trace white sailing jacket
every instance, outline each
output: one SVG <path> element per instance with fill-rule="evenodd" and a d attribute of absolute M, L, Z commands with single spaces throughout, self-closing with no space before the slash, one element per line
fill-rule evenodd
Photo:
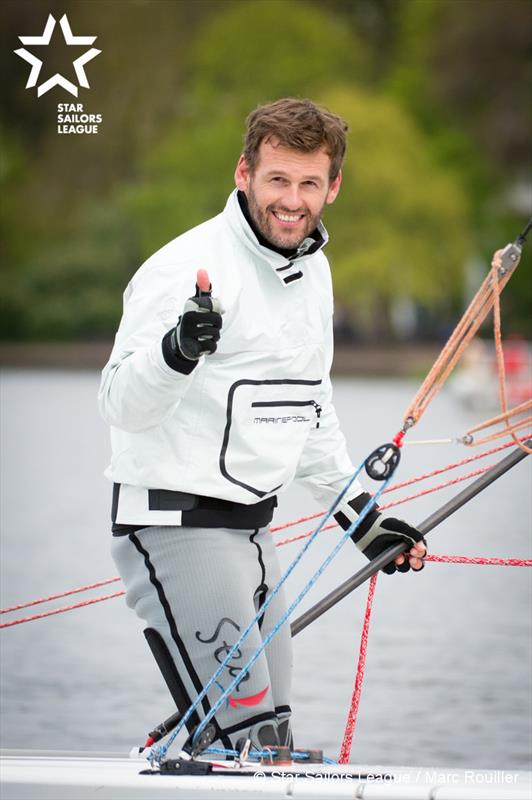
<path fill-rule="evenodd" d="M 100 412 L 111 427 L 112 459 L 105 476 L 121 486 L 116 523 L 140 525 L 181 524 L 181 511 L 149 510 L 148 489 L 168 489 L 251 505 L 285 490 L 294 478 L 304 481 L 321 504 L 329 505 L 354 472 L 334 409 L 329 374 L 332 358 L 332 287 L 328 260 L 311 238 L 306 241 L 292 261 L 260 244 L 244 216 L 234 190 L 221 214 L 176 238 L 149 258 L 133 277 L 124 294 L 124 312 L 110 359 L 103 372 L 99 395 Z M 197 269 L 207 269 L 214 293 L 225 309 L 220 341 L 215 353 L 203 358 L 188 376 L 169 368 L 163 357 L 161 340 L 176 323 L 187 298 L 194 294 Z M 352 517 L 347 501 L 364 491 L 356 482 L 339 508 Z M 321 225 L 322 246 L 328 239 Z"/>

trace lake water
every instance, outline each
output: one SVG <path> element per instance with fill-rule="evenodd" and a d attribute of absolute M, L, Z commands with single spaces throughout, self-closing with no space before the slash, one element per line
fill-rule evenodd
<path fill-rule="evenodd" d="M 377 584 L 364 687 L 351 758 L 352 762 L 505 768 L 531 768 L 532 572 L 527 568 L 431 564 L 419 575 L 380 576 Z M 110 487 L 102 475 L 109 453 L 107 429 L 98 415 L 95 400 L 99 378 L 97 372 L 28 371 L 6 370 L 1 382 L 2 486 L 1 607 L 56 593 L 117 574 L 109 553 Z M 171 700 L 141 634 L 141 625 L 120 598 L 1 631 L 2 747 L 127 751 L 145 740 L 145 733 L 173 711 Z M 322 747 L 331 758 L 338 755 L 353 683 L 367 588 L 362 587 L 295 638 L 294 727 L 298 746 Z M 531 558 L 531 464 L 528 458 L 434 531 L 429 538 L 430 549 L 435 553 Z M 336 407 L 355 463 L 397 431 L 405 408 L 417 387 L 413 381 L 335 380 Z M 491 415 L 466 411 L 450 393 L 442 392 L 409 438 L 458 436 L 475 422 Z M 472 454 L 458 445 L 406 448 L 396 479 L 401 480 Z M 301 611 L 366 563 L 349 541 L 309 596 Z M 322 534 L 302 563 L 287 591 L 291 597 L 338 539 L 337 531 Z M 282 496 L 275 523 L 289 520 L 318 509 L 304 488 L 295 486 Z M 402 505 L 396 513 L 418 523 L 460 490 L 454 487 Z M 119 583 L 57 602 L 55 607 L 117 590 Z M 293 557 L 297 544 L 278 549 L 284 564 Z M 44 608 L 39 606 L 9 616 L 28 615 Z"/>

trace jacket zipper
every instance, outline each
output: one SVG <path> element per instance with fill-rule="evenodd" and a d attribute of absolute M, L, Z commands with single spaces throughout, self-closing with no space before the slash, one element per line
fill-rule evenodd
<path fill-rule="evenodd" d="M 308 406 L 313 406 L 316 414 L 317 419 L 316 428 L 320 428 L 320 419 L 322 411 L 322 407 L 314 400 L 304 401 L 288 401 L 262 401 L 252 402 L 252 407 L 282 407 L 293 406 L 297 407 Z"/>

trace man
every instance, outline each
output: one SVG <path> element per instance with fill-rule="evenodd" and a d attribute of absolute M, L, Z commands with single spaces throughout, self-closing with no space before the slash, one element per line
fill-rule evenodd
<path fill-rule="evenodd" d="M 145 634 L 179 710 L 186 711 L 281 577 L 268 527 L 279 494 L 296 478 L 304 482 L 319 501 L 329 507 L 354 472 L 331 400 L 332 298 L 330 271 L 322 249 L 328 237 L 320 219 L 325 206 L 335 201 L 340 187 L 347 128 L 344 120 L 307 100 L 285 99 L 258 108 L 248 116 L 245 146 L 235 172 L 236 187 L 221 214 L 169 242 L 141 267 L 126 290 L 123 317 L 109 362 L 104 370 L 99 397 L 102 413 L 112 427 L 113 460 L 106 474 L 114 481 L 113 554 L 127 589 L 127 602 L 147 624 Z M 227 748 L 248 735 L 254 746 L 289 743 L 291 644 L 288 626 L 284 626 L 214 719 L 217 737 Z M 369 559 L 400 539 L 406 550 L 387 571 L 422 569 L 425 549 L 420 532 L 401 521 L 387 518 L 374 509 L 352 536 Z M 285 603 L 280 593 L 189 722 L 191 732 L 251 655 L 282 613 Z M 357 482 L 337 509 L 336 519 L 346 530 L 370 497 Z"/>

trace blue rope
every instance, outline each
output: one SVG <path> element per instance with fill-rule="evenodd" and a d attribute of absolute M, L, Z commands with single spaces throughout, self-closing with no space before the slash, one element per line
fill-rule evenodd
<path fill-rule="evenodd" d="M 208 747 L 203 752 L 204 754 L 225 755 L 230 755 L 236 757 L 239 755 L 239 751 L 230 749 L 222 748 Z"/>
<path fill-rule="evenodd" d="M 258 612 L 229 651 L 223 661 L 181 719 L 165 745 L 151 747 L 146 757 L 150 760 L 161 761 L 184 726 L 233 657 L 265 612 L 307 550 L 321 531 L 364 467 L 364 459 L 334 501 L 317 527 L 291 563 Z M 345 532 L 343 536 L 307 583 L 288 609 L 286 610 L 259 647 L 214 704 L 198 726 L 194 734 L 193 740 L 194 744 L 205 728 L 262 653 L 266 647 L 315 583 L 376 502 L 392 478 L 392 474 L 381 485 L 378 491 L 366 504 L 357 518 Z"/>
<path fill-rule="evenodd" d="M 204 750 L 202 754 L 222 755 L 227 756 L 237 757 L 240 755 L 240 751 L 232 749 L 209 747 Z M 247 758 L 252 759 L 269 758 L 276 753 L 275 747 L 270 750 L 250 750 Z M 290 755 L 293 761 L 307 761 L 310 757 L 309 753 L 302 751 L 291 751 Z M 323 756 L 323 764 L 337 764 L 337 762 L 333 759 Z"/>
<path fill-rule="evenodd" d="M 279 619 L 254 653 L 243 666 L 241 672 L 236 676 L 197 727 L 193 737 L 193 743 L 197 742 L 199 736 L 224 703 L 231 693 L 240 683 L 244 674 L 248 672 L 267 646 L 300 603 L 328 566 L 365 516 L 387 484 L 384 483 L 374 497 L 370 499 L 357 519 L 347 530 L 337 544 L 302 589 L 300 593 Z M 280 588 L 281 583 L 279 583 L 270 597 Z"/>

